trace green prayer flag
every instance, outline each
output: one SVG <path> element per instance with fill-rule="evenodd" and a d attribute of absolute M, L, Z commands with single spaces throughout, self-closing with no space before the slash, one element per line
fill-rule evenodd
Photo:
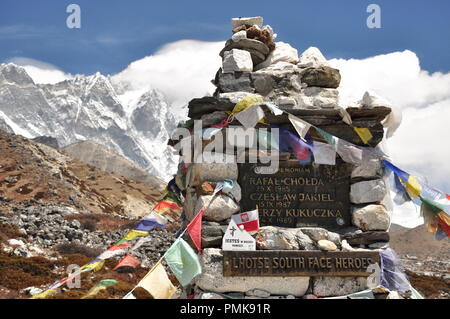
<path fill-rule="evenodd" d="M 433 214 L 434 215 L 436 215 L 440 212 L 445 210 L 445 206 L 435 201 L 428 198 L 420 197 L 421 202 L 422 200 L 423 205 L 427 210 L 429 212 Z"/>
<path fill-rule="evenodd" d="M 334 136 L 323 130 L 319 128 L 315 127 L 318 133 L 325 139 L 327 143 L 331 145 L 335 145 L 336 142 L 335 141 Z"/>
<path fill-rule="evenodd" d="M 177 278 L 181 285 L 186 286 L 198 275 L 201 274 L 201 266 L 197 255 L 193 249 L 180 237 L 167 251 L 164 257 L 168 265 L 173 273 Z"/>

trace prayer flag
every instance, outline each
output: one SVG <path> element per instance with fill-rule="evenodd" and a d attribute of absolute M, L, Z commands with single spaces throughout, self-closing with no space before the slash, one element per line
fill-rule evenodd
<path fill-rule="evenodd" d="M 312 125 L 299 118 L 291 114 L 289 114 L 289 119 L 291 123 L 294 127 L 297 132 L 302 139 L 305 139 L 305 137 Z"/>
<path fill-rule="evenodd" d="M 105 262 L 104 260 L 101 260 L 97 258 L 87 264 L 81 267 L 81 270 L 88 270 L 96 272 L 97 271 L 101 270 Z"/>
<path fill-rule="evenodd" d="M 262 109 L 259 105 L 254 105 L 236 114 L 235 113 L 235 117 L 246 129 L 251 128 L 253 128 L 257 125 L 259 121 L 263 119 L 265 115 L 263 110 Z"/>
<path fill-rule="evenodd" d="M 238 102 L 235 106 L 232 112 L 232 114 L 235 114 L 240 112 L 254 105 L 263 103 L 263 98 L 260 96 L 256 95 L 253 95 L 245 97 Z"/>
<path fill-rule="evenodd" d="M 356 164 L 360 164 L 362 161 L 362 157 L 363 153 L 361 149 L 352 144 L 341 139 L 338 139 L 337 148 L 337 152 L 344 161 L 348 163 Z"/>
<path fill-rule="evenodd" d="M 168 250 L 165 255 L 165 259 L 174 274 L 177 278 L 181 285 L 186 286 L 198 275 L 201 274 L 201 266 L 197 255 L 191 247 L 180 237 Z"/>
<path fill-rule="evenodd" d="M 372 134 L 368 128 L 360 128 L 354 127 L 354 130 L 358 135 L 363 142 L 364 144 L 368 144 L 369 142 L 373 137 L 373 135 Z"/>
<path fill-rule="evenodd" d="M 97 294 L 102 290 L 106 289 L 109 287 L 116 285 L 118 282 L 117 280 L 111 279 L 107 279 L 100 281 L 100 282 L 89 290 L 81 299 L 84 299 L 95 296 Z"/>
<path fill-rule="evenodd" d="M 32 297 L 31 299 L 45 299 L 54 295 L 58 293 L 58 290 L 54 289 L 48 289 L 44 291 L 43 292 Z"/>
<path fill-rule="evenodd" d="M 331 165 L 335 165 L 336 163 L 336 149 L 334 145 L 326 144 L 327 143 L 314 142 L 313 153 L 314 157 L 314 161 L 316 164 Z"/>
<path fill-rule="evenodd" d="M 159 261 L 139 283 L 136 287 L 141 287 L 151 294 L 154 299 L 170 299 L 176 291 L 176 289 L 168 277 L 166 271 Z"/>
<path fill-rule="evenodd" d="M 292 150 L 297 159 L 302 160 L 308 160 L 310 155 L 310 149 L 313 147 L 304 141 L 296 136 L 291 132 L 283 128 L 279 128 L 280 136 L 280 151 L 287 151 Z"/>
<path fill-rule="evenodd" d="M 134 269 L 140 265 L 141 263 L 139 259 L 131 255 L 126 255 L 126 256 L 122 258 L 119 262 L 113 269 L 113 270 L 117 270 L 120 268 L 121 268 L 125 267 Z"/>
<path fill-rule="evenodd" d="M 406 190 L 408 194 L 412 199 L 417 198 L 419 197 L 422 191 L 422 189 L 421 185 L 416 177 L 412 176 L 409 176 L 407 181 L 406 182 Z"/>
<path fill-rule="evenodd" d="M 316 131 L 325 139 L 327 143 L 331 145 L 335 145 L 336 143 L 336 138 L 332 135 L 325 131 L 317 127 L 315 127 Z"/>
<path fill-rule="evenodd" d="M 107 250 L 97 257 L 97 259 L 104 260 L 112 258 L 116 256 L 117 256 L 125 254 L 130 245 L 128 242 L 125 242 L 125 243 L 117 245 L 117 244 L 112 246 L 109 248 Z"/>
<path fill-rule="evenodd" d="M 264 102 L 264 106 L 265 104 L 273 114 L 277 116 L 282 114 L 285 113 L 281 110 L 280 110 L 278 106 L 271 102 Z"/>
<path fill-rule="evenodd" d="M 121 299 L 136 299 L 136 297 L 131 293 L 133 292 L 130 292 Z"/>
<path fill-rule="evenodd" d="M 122 238 L 125 239 L 127 241 L 131 241 L 139 237 L 143 237 L 148 236 L 149 233 L 145 231 L 133 230 L 135 229 L 131 230 Z"/>
<path fill-rule="evenodd" d="M 205 208 L 202 208 L 192 221 L 188 224 L 187 229 L 188 232 L 191 238 L 199 253 L 203 252 L 202 251 L 201 241 L 202 225 L 202 217 L 205 211 Z"/>
<path fill-rule="evenodd" d="M 141 220 L 138 225 L 136 225 L 134 229 L 140 231 L 149 231 L 157 227 L 164 227 L 168 222 L 166 218 L 152 211 Z"/>

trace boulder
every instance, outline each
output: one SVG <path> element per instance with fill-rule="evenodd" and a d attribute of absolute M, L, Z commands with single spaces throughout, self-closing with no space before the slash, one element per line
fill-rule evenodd
<path fill-rule="evenodd" d="M 215 97 L 206 96 L 202 98 L 197 98 L 190 101 L 188 105 L 189 112 L 188 115 L 191 118 L 196 118 L 206 113 L 217 111 L 230 111 L 235 107 L 236 102 L 231 101 L 227 96 L 221 97 L 223 96 Z"/>
<path fill-rule="evenodd" d="M 263 17 L 259 16 L 255 17 L 246 17 L 232 18 L 231 21 L 232 29 L 235 29 L 240 26 L 256 26 L 260 28 L 264 27 L 263 26 Z"/>
<path fill-rule="evenodd" d="M 214 197 L 211 195 L 204 196 L 200 196 L 197 201 L 195 208 L 195 212 L 194 216 L 186 216 L 190 221 L 202 208 L 206 208 L 203 218 L 210 221 L 222 221 L 226 220 L 239 211 L 240 207 L 234 200 L 227 196 L 223 195 L 217 195 Z"/>
<path fill-rule="evenodd" d="M 318 243 L 317 242 L 319 248 L 324 251 L 335 251 L 337 250 L 337 246 L 332 242 L 328 240 L 319 240 Z"/>
<path fill-rule="evenodd" d="M 234 73 L 222 73 L 219 75 L 218 86 L 221 92 L 225 93 L 232 92 L 238 92 L 236 91 L 244 92 L 248 92 L 252 93 L 255 91 L 252 85 L 250 73 L 246 72 L 238 72 Z"/>
<path fill-rule="evenodd" d="M 371 160 L 363 161 L 362 164 L 354 167 L 351 174 L 351 178 L 378 178 L 382 177 L 383 173 L 383 169 L 380 160 L 376 159 L 369 159 Z"/>
<path fill-rule="evenodd" d="M 223 258 L 221 249 L 205 249 L 201 257 L 202 273 L 195 279 L 195 283 L 201 290 L 221 293 L 230 292 L 237 292 L 244 293 L 256 289 L 265 291 L 273 295 L 293 295 L 299 297 L 304 295 L 308 289 L 309 285 L 309 277 L 239 277 L 223 277 Z"/>
<path fill-rule="evenodd" d="M 215 111 L 215 112 L 203 115 L 201 118 L 203 128 L 212 126 L 210 125 L 215 125 L 228 118 L 228 116 L 225 112 L 221 111 Z"/>
<path fill-rule="evenodd" d="M 194 298 L 197 299 L 212 300 L 217 299 L 226 299 L 225 297 L 219 294 L 213 293 L 207 292 L 209 293 L 201 293 Z"/>
<path fill-rule="evenodd" d="M 354 245 L 368 245 L 379 242 L 389 242 L 390 238 L 389 233 L 384 231 L 370 231 L 366 232 L 357 232 L 347 233 L 342 236 L 342 238 L 346 240 L 349 244 Z"/>
<path fill-rule="evenodd" d="M 270 293 L 267 291 L 259 289 L 253 289 L 251 290 L 250 290 L 245 293 L 246 295 L 247 296 L 261 298 L 266 298 L 270 297 Z"/>
<path fill-rule="evenodd" d="M 233 42 L 237 42 L 243 39 L 246 39 L 247 37 L 247 32 L 244 30 L 237 32 L 233 34 L 232 38 L 231 38 Z"/>
<path fill-rule="evenodd" d="M 390 217 L 388 212 L 383 205 L 369 205 L 361 208 L 354 208 L 352 214 L 352 220 L 353 224 L 363 230 L 368 231 L 373 231 L 377 230 L 384 231 L 388 229 L 390 224 Z"/>
<path fill-rule="evenodd" d="M 376 94 L 377 93 L 370 91 L 366 91 L 360 103 L 362 108 L 373 109 L 371 108 L 378 107 L 390 107 L 392 104 L 390 102 Z"/>
<path fill-rule="evenodd" d="M 300 231 L 308 236 L 313 240 L 316 242 L 320 241 L 321 240 L 328 240 L 328 232 L 326 229 L 314 227 L 304 227 L 299 229 Z"/>
<path fill-rule="evenodd" d="M 315 68 L 313 67 L 305 69 L 302 73 L 302 82 L 306 84 L 311 87 L 336 88 L 340 86 L 341 76 L 339 70 L 326 66 L 322 66 Z"/>
<path fill-rule="evenodd" d="M 315 67 L 325 66 L 329 66 L 327 61 L 319 49 L 315 47 L 310 47 L 300 55 L 299 59 L 299 63 L 297 65 L 302 68 Z"/>
<path fill-rule="evenodd" d="M 285 62 L 295 64 L 297 64 L 299 60 L 298 55 L 298 51 L 287 43 L 281 42 L 277 42 L 275 48 L 267 57 L 265 61 L 255 66 L 255 70 L 263 69 L 273 64 L 280 62 Z"/>
<path fill-rule="evenodd" d="M 365 181 L 356 183 L 351 185 L 350 199 L 352 203 L 356 204 L 373 203 L 381 202 L 386 195 L 387 191 L 386 186 L 383 180 L 377 179 L 378 180 Z"/>
<path fill-rule="evenodd" d="M 358 292 L 366 289 L 366 277 L 315 277 L 313 280 L 313 294 L 319 297 L 323 297 L 342 296 Z"/>
<path fill-rule="evenodd" d="M 301 231 L 302 230 L 297 230 L 295 234 L 299 247 L 300 250 L 315 250 L 317 249 L 315 244 L 313 240 L 308 236 Z"/>
<path fill-rule="evenodd" d="M 262 227 L 258 230 L 257 244 L 258 249 L 267 250 L 299 250 L 299 244 L 296 238 L 295 234 L 288 230 L 283 229 L 270 226 Z"/>
<path fill-rule="evenodd" d="M 189 185 L 194 186 L 201 185 L 204 181 L 215 182 L 221 182 L 226 179 L 237 180 L 238 176 L 238 167 L 236 163 L 193 163 L 190 168 L 190 172 Z"/>
<path fill-rule="evenodd" d="M 252 84 L 255 90 L 255 92 L 260 94 L 264 96 L 266 96 L 272 92 L 276 86 L 277 84 L 273 76 L 269 74 L 265 73 L 256 73 L 256 72 L 251 75 L 252 80 Z"/>
<path fill-rule="evenodd" d="M 267 45 L 260 41 L 254 39 L 250 39 L 246 38 L 235 42 L 231 40 L 228 40 L 225 45 L 224 49 L 220 52 L 220 56 L 223 57 L 225 52 L 234 49 L 239 49 L 248 51 L 251 53 L 256 51 L 264 56 L 264 59 L 269 55 L 270 51 L 269 47 Z"/>
<path fill-rule="evenodd" d="M 342 240 L 341 245 L 341 250 L 345 252 L 351 252 L 356 250 L 352 247 L 351 246 L 346 240 Z"/>
<path fill-rule="evenodd" d="M 338 102 L 339 94 L 338 90 L 329 88 L 311 87 L 307 87 L 301 91 L 298 97 L 298 106 L 301 108 L 311 109 L 330 108 L 338 108 L 339 106 Z"/>
<path fill-rule="evenodd" d="M 262 96 L 261 95 L 247 92 L 242 92 L 237 91 L 237 92 L 219 93 L 219 99 L 224 100 L 226 100 L 234 106 L 232 107 L 231 107 L 229 111 L 233 109 L 235 105 L 243 99 L 250 96 L 257 98 L 262 98 Z M 252 76 L 253 78 L 253 73 Z"/>
<path fill-rule="evenodd" d="M 248 51 L 237 49 L 232 49 L 232 50 L 224 52 L 223 65 L 223 73 L 246 72 L 253 72 L 253 64 L 252 60 L 251 55 Z"/>

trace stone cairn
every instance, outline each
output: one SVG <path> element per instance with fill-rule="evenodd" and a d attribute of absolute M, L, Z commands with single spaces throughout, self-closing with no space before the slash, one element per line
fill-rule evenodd
<path fill-rule="evenodd" d="M 332 68 L 318 49 L 311 47 L 299 56 L 296 49 L 284 42 L 274 42 L 276 35 L 268 24 L 264 26 L 262 17 L 232 19 L 232 36 L 220 53 L 224 63 L 213 81 L 217 89 L 214 95 L 192 100 L 189 104 L 189 118 L 202 120 L 203 129 L 227 120 L 235 105 L 245 97 L 254 96 L 262 98 L 265 124 L 274 124 L 296 133 L 286 114 L 274 115 L 264 104 L 271 101 L 280 108 L 333 135 L 359 146 L 374 149 L 384 138 L 383 122 L 392 113 L 390 108 L 376 103 L 377 98 L 369 95 L 364 97 L 357 107 L 350 107 L 346 109 L 353 126 L 368 128 L 373 136 L 366 146 L 348 123 L 339 104 L 338 89 L 341 79 L 339 70 Z M 252 186 L 247 184 L 245 165 L 233 163 L 222 164 L 198 163 L 189 164 L 180 163 L 176 179 L 177 186 L 182 190 L 185 201 L 185 217 L 188 222 L 206 205 L 210 203 L 216 183 L 229 179 L 234 181 L 233 192 L 227 194 L 220 192 L 210 204 L 203 216 L 202 235 L 203 252 L 201 258 L 203 273 L 195 280 L 193 288 L 198 298 L 262 298 L 308 298 L 340 296 L 362 291 L 367 288 L 367 275 L 338 276 L 317 274 L 306 276 L 242 276 L 224 277 L 222 240 L 232 214 L 253 210 L 247 197 Z M 288 224 L 281 223 L 276 219 L 269 222 L 270 210 L 265 208 L 262 202 L 259 207 L 260 230 L 252 236 L 256 239 L 257 251 L 365 252 L 378 251 L 388 247 L 389 236 L 387 231 L 390 225 L 389 197 L 380 161 L 376 159 L 364 160 L 359 164 L 347 164 L 338 157 L 335 165 L 323 169 L 337 175 L 339 190 L 332 186 L 326 191 L 333 195 L 335 191 L 343 194 L 341 202 L 336 198 L 328 208 L 333 209 L 339 206 L 345 220 L 344 225 L 337 225 L 332 214 L 322 225 L 320 218 L 303 220 L 300 216 Z M 300 207 L 320 207 L 320 193 L 318 198 L 300 203 Z M 299 163 L 291 153 L 280 153 L 280 161 Z M 289 190 L 278 189 L 267 194 L 298 193 L 299 189 L 294 187 Z M 312 127 L 308 134 L 316 141 L 326 141 Z M 314 174 L 318 169 L 313 162 L 303 166 Z M 232 120 L 229 126 L 242 126 L 237 120 Z M 288 177 L 306 177 L 293 171 Z M 309 188 L 309 192 L 313 195 L 319 188 Z M 203 148 L 212 141 L 203 139 Z M 282 202 L 274 200 L 274 204 L 282 206 Z M 234 152 L 227 156 L 237 156 Z"/>

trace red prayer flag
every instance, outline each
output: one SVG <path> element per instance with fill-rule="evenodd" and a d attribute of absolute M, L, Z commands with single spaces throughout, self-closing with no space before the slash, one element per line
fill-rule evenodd
<path fill-rule="evenodd" d="M 439 222 L 438 220 L 439 225 L 450 238 L 450 226 L 445 223 L 445 221 L 439 218 Z"/>
<path fill-rule="evenodd" d="M 191 238 L 199 253 L 201 254 L 202 250 L 201 243 L 202 221 L 202 217 L 206 209 L 202 208 L 196 216 L 189 224 L 187 227 L 187 230 Z"/>
<path fill-rule="evenodd" d="M 447 201 L 448 200 L 450 200 L 450 195 L 446 194 Z"/>
<path fill-rule="evenodd" d="M 119 263 L 112 269 L 115 270 L 116 270 L 123 267 L 128 267 L 133 268 L 133 269 L 137 267 L 141 264 L 140 260 L 135 257 L 131 255 L 127 255 L 119 261 Z"/>

